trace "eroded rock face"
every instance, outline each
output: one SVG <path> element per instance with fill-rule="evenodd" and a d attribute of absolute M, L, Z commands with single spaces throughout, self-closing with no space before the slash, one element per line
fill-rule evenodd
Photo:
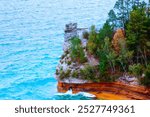
<path fill-rule="evenodd" d="M 81 69 L 84 69 L 84 65 L 71 60 L 70 51 L 70 41 L 73 37 L 77 37 L 81 40 L 81 44 L 84 49 L 86 59 L 87 57 L 87 53 L 85 48 L 87 44 L 87 39 L 85 39 L 82 37 L 82 33 L 87 29 L 83 28 L 85 29 L 79 28 L 77 28 L 77 23 L 71 23 L 67 24 L 65 28 L 64 43 L 63 48 L 64 52 L 58 65 L 56 69 L 56 77 L 58 81 L 63 81 L 61 82 L 70 83 L 68 82 L 73 83 L 73 82 L 76 83 L 85 83 L 89 81 L 81 79 L 79 74 Z"/>
<path fill-rule="evenodd" d="M 67 91 L 71 88 L 72 88 L 72 92 L 74 93 L 83 92 L 88 92 L 94 94 L 99 98 L 101 99 L 102 97 L 100 96 L 103 96 L 103 99 L 116 99 L 116 97 L 121 97 L 118 99 L 130 99 L 145 100 L 149 100 L 150 98 L 150 88 L 148 87 L 138 86 L 132 85 L 128 85 L 121 82 L 106 83 L 102 82 L 104 83 L 86 83 L 80 84 L 72 83 L 68 83 L 58 82 L 58 90 L 59 92 L 63 92 L 63 93 Z M 106 96 L 105 96 L 101 94 L 105 93 Z M 107 94 L 111 95 L 108 97 L 106 94 Z M 115 98 L 114 95 L 115 95 L 116 95 Z M 112 96 L 113 94 L 113 97 L 110 96 Z"/>
<path fill-rule="evenodd" d="M 69 40 L 74 37 L 78 37 L 79 36 L 77 30 L 77 23 L 68 23 L 70 24 L 66 24 L 64 37 L 64 41 L 63 50 L 66 51 L 69 49 L 70 45 L 70 44 Z"/>

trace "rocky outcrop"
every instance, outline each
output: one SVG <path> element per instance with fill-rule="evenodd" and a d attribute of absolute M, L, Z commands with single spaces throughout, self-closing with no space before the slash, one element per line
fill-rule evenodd
<path fill-rule="evenodd" d="M 142 86 L 138 86 L 125 84 L 121 82 L 103 83 L 105 82 L 99 83 L 85 83 L 83 84 L 69 83 L 58 82 L 58 91 L 60 92 L 64 92 L 68 91 L 71 87 L 73 93 L 82 92 L 82 91 L 91 93 L 95 95 L 99 99 L 113 99 L 111 100 L 118 99 L 128 99 L 145 100 L 150 99 L 150 88 L 146 87 L 148 88 Z"/>
<path fill-rule="evenodd" d="M 83 79 L 79 74 L 80 74 L 80 70 L 86 68 L 84 67 L 88 65 L 95 66 L 99 64 L 99 61 L 92 55 L 88 55 L 86 48 L 87 44 L 87 39 L 84 38 L 83 35 L 84 32 L 88 32 L 86 28 L 79 28 L 77 27 L 77 23 L 69 23 L 71 24 L 67 24 L 66 26 L 64 38 L 64 43 L 63 48 L 64 52 L 57 67 L 56 68 L 56 76 L 57 80 L 62 82 L 69 83 L 86 83 L 90 81 L 88 81 Z M 87 59 L 84 63 L 80 64 L 77 62 L 72 60 L 70 53 L 70 42 L 74 37 L 78 37 L 81 41 L 81 45 L 83 49 L 85 55 L 83 56 Z"/>
<path fill-rule="evenodd" d="M 74 93 L 81 92 L 79 91 L 88 92 L 94 94 L 97 98 L 104 99 L 150 99 L 150 88 L 145 88 L 147 87 L 140 86 L 137 78 L 133 76 L 125 75 L 120 74 L 117 78 L 116 82 L 103 82 L 99 77 L 100 76 L 98 71 L 97 68 L 99 64 L 99 59 L 95 58 L 94 55 L 89 54 L 86 49 L 88 41 L 87 39 L 83 37 L 83 33 L 87 30 L 86 29 L 78 28 L 76 23 L 71 23 L 66 25 L 65 33 L 64 38 L 64 43 L 63 48 L 64 52 L 56 69 L 56 77 L 58 81 L 58 92 L 65 92 L 69 90 L 71 88 L 73 92 Z M 77 60 L 74 61 L 72 57 L 71 56 L 70 47 L 71 45 L 70 40 L 74 38 L 72 37 L 78 37 L 81 42 L 79 43 L 84 52 L 84 56 L 87 60 L 82 63 L 81 63 Z M 114 35 L 112 43 L 114 48 L 117 53 L 119 53 L 120 49 L 119 42 L 120 41 L 125 39 L 125 35 L 123 30 L 122 29 L 118 29 Z M 96 76 L 98 76 L 98 77 L 96 77 L 98 80 L 94 82 L 93 78 Z M 89 67 L 88 68 L 88 73 L 87 70 L 86 66 L 91 66 Z M 97 82 L 101 81 L 102 82 L 99 83 L 94 83 Z M 94 76 L 90 74 L 94 74 L 95 76 Z M 87 74 L 88 74 L 88 78 L 87 78 Z M 92 77 L 92 81 L 90 80 Z M 87 79 L 89 79 L 88 80 L 84 80 Z"/>
<path fill-rule="evenodd" d="M 125 75 L 120 77 L 119 76 L 118 81 L 119 81 L 129 85 L 139 85 L 139 83 L 138 78 L 134 76 Z"/>
<path fill-rule="evenodd" d="M 66 24 L 65 34 L 64 37 L 64 41 L 63 50 L 66 51 L 68 50 L 70 46 L 70 42 L 69 42 L 71 38 L 75 37 L 79 37 L 78 32 L 76 31 L 78 31 L 77 27 L 77 23 L 69 23 L 71 24 Z"/>
<path fill-rule="evenodd" d="M 70 45 L 70 40 L 74 37 L 79 37 L 81 40 L 84 48 L 86 45 L 87 41 L 88 40 L 83 38 L 83 33 L 87 31 L 87 28 L 79 28 L 77 27 L 77 23 L 68 23 L 70 24 L 66 24 L 64 32 L 65 32 L 64 37 L 64 41 L 63 50 L 66 51 L 69 49 Z"/>

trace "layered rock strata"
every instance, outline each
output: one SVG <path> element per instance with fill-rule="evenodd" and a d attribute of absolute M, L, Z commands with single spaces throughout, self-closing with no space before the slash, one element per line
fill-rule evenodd
<path fill-rule="evenodd" d="M 132 85 L 125 84 L 121 82 L 105 83 L 104 82 L 100 83 L 86 83 L 82 84 L 70 83 L 58 82 L 58 91 L 63 93 L 69 90 L 70 89 L 72 89 L 72 92 L 75 93 L 82 92 L 86 92 L 94 94 L 99 99 L 109 99 L 113 100 L 118 99 L 116 100 L 121 99 L 119 100 L 128 99 L 145 100 L 146 100 L 150 99 L 150 89 L 148 86 L 147 88 L 142 86 Z"/>

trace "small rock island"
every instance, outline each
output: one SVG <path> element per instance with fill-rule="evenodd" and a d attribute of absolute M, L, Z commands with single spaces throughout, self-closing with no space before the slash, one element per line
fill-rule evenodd
<path fill-rule="evenodd" d="M 97 30 L 95 26 L 91 26 L 91 29 L 85 28 L 78 28 L 77 23 L 72 23 L 66 24 L 64 38 L 63 50 L 63 54 L 60 59 L 60 61 L 56 69 L 56 77 L 58 81 L 58 92 L 65 92 L 72 88 L 73 93 L 81 92 L 87 92 L 95 95 L 99 99 L 122 99 L 137 99 L 143 100 L 150 99 L 150 32 L 150 12 L 149 8 L 145 4 L 141 2 L 140 4 L 131 4 L 132 8 L 128 12 L 128 16 L 124 19 L 117 15 L 113 9 L 109 13 L 109 17 L 108 19 L 100 30 Z M 117 6 L 113 8 L 118 8 Z"/>

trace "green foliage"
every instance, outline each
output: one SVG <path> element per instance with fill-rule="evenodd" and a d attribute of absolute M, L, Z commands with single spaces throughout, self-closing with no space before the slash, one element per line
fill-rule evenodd
<path fill-rule="evenodd" d="M 112 38 L 113 32 L 113 26 L 110 25 L 108 21 L 107 20 L 105 24 L 104 24 L 103 28 L 99 30 L 99 38 L 101 41 L 101 43 L 103 39 L 104 41 L 105 37 L 107 37 Z"/>
<path fill-rule="evenodd" d="M 146 66 L 148 62 L 147 59 L 149 55 L 148 53 L 149 49 L 148 45 L 146 44 L 149 42 L 150 38 L 150 18 L 148 17 L 146 16 L 148 16 L 145 11 L 147 9 L 144 7 L 139 8 L 135 7 L 133 11 L 131 11 L 130 16 L 130 22 L 128 23 L 126 32 L 127 38 L 127 44 L 129 48 L 129 50 L 134 51 L 134 55 L 136 59 L 137 64 L 139 62 L 143 64 L 145 64 L 145 66 Z"/>
<path fill-rule="evenodd" d="M 67 63 L 68 65 L 72 65 L 70 64 L 73 62 L 69 61 Z"/>
<path fill-rule="evenodd" d="M 118 28 L 122 28 L 126 29 L 126 26 L 130 19 L 129 20 L 130 16 L 129 18 L 130 11 L 131 11 L 136 8 L 143 8 L 147 5 L 146 4 L 144 1 L 136 0 L 120 0 L 116 1 L 116 2 L 113 10 L 110 11 L 108 15 L 109 15 L 109 19 L 108 20 L 112 23 L 110 24 L 114 24 L 113 22 L 115 22 L 115 24 L 114 26 L 117 28 L 120 27 Z"/>
<path fill-rule="evenodd" d="M 97 50 L 99 42 L 98 36 L 96 32 L 95 26 L 91 26 L 91 30 L 89 34 L 89 39 L 87 45 L 87 49 L 90 54 L 95 54 L 95 53 Z"/>
<path fill-rule="evenodd" d="M 87 65 L 85 68 L 80 70 L 80 74 L 82 78 L 88 80 L 92 81 L 97 82 L 100 80 L 99 77 L 99 73 L 98 75 L 99 71 L 98 73 L 98 68 L 94 66 Z"/>
<path fill-rule="evenodd" d="M 107 62 L 108 63 L 110 67 L 112 72 L 115 72 L 115 68 L 116 58 L 117 56 L 115 52 L 112 48 L 112 45 L 109 38 L 107 36 L 104 40 L 103 45 L 102 43 L 102 48 L 99 54 L 100 56 L 100 68 L 101 74 L 103 74 L 107 67 L 106 66 Z"/>
<path fill-rule="evenodd" d="M 108 14 L 109 18 L 108 21 L 111 25 L 113 28 L 117 26 L 116 25 L 117 21 L 116 22 L 117 17 L 113 9 L 111 10 L 110 10 Z"/>
<path fill-rule="evenodd" d="M 126 33 L 127 37 L 127 41 L 129 48 L 133 50 L 134 49 L 138 46 L 141 47 L 142 41 L 145 41 L 141 39 L 143 38 L 141 38 L 143 34 L 142 32 L 144 24 L 144 23 L 146 20 L 146 18 L 145 9 L 141 8 L 143 9 L 138 9 L 138 8 L 134 10 L 132 12 L 131 10 L 130 17 L 130 22 L 128 23 Z"/>
<path fill-rule="evenodd" d="M 56 69 L 56 75 L 59 75 L 58 69 Z"/>
<path fill-rule="evenodd" d="M 60 69 L 59 78 L 62 80 L 66 78 L 69 78 L 70 76 L 71 70 L 68 69 L 65 73 L 62 69 L 61 71 Z"/>
<path fill-rule="evenodd" d="M 146 69 L 144 75 L 145 73 L 145 77 L 140 80 L 142 82 L 140 83 L 146 86 L 150 86 L 150 64 L 149 64 Z"/>
<path fill-rule="evenodd" d="M 117 80 L 120 76 L 119 74 L 111 74 L 106 72 L 104 76 L 102 76 L 100 81 L 103 82 L 113 82 Z"/>
<path fill-rule="evenodd" d="M 77 78 L 79 77 L 79 75 L 78 71 L 73 71 L 72 76 L 72 77 Z"/>
<path fill-rule="evenodd" d="M 89 39 L 89 34 L 86 30 L 84 33 L 83 31 L 83 38 L 85 39 Z"/>
<path fill-rule="evenodd" d="M 134 75 L 137 76 L 141 76 L 143 71 L 142 66 L 142 65 L 138 63 L 138 64 L 129 65 L 129 72 Z"/>
<path fill-rule="evenodd" d="M 78 38 L 74 38 L 72 39 L 71 40 L 71 49 L 70 47 L 71 55 L 71 59 L 74 61 L 81 63 L 83 63 L 87 61 L 87 57 L 86 59 L 85 54 L 84 52 L 81 44 L 81 40 Z"/>
<path fill-rule="evenodd" d="M 101 76 L 104 76 L 106 72 L 107 68 L 107 59 L 105 54 L 102 50 L 99 54 L 100 58 L 99 63 L 99 69 Z"/>
<path fill-rule="evenodd" d="M 91 29 L 89 33 L 88 32 L 84 32 L 83 34 L 83 38 L 88 39 L 87 45 L 86 49 L 89 55 L 94 55 L 95 58 L 99 59 L 99 65 L 97 66 L 92 66 L 88 65 L 83 69 L 80 70 L 80 72 L 76 71 L 72 72 L 72 77 L 79 77 L 79 74 L 83 79 L 90 80 L 95 82 L 99 82 L 101 81 L 106 82 L 110 82 L 114 81 L 119 77 L 117 73 L 128 72 L 135 76 L 140 77 L 143 73 L 145 74 L 145 78 L 141 79 L 141 84 L 148 86 L 150 85 L 150 67 L 148 67 L 150 62 L 150 14 L 149 10 L 150 8 L 146 8 L 146 6 L 144 2 L 140 2 L 139 0 L 118 0 L 115 5 L 114 9 L 110 10 L 109 15 L 108 13 L 109 18 L 103 26 L 99 31 L 96 31 L 96 30 L 95 26 L 91 26 Z M 72 38 L 71 41 L 70 54 L 72 61 L 77 62 L 81 64 L 86 62 L 88 60 L 85 56 L 84 49 L 81 44 L 81 40 L 78 38 Z M 122 28 L 124 29 L 126 38 L 124 39 L 118 39 L 119 47 L 119 51 L 114 51 L 112 41 L 114 30 L 114 29 L 118 29 L 116 28 Z M 68 77 L 70 73 L 70 71 L 66 71 L 64 74 L 64 71 L 60 70 L 60 76 L 62 79 Z M 68 64 L 71 64 L 71 61 L 69 61 Z M 62 56 L 63 59 L 66 56 Z"/>

